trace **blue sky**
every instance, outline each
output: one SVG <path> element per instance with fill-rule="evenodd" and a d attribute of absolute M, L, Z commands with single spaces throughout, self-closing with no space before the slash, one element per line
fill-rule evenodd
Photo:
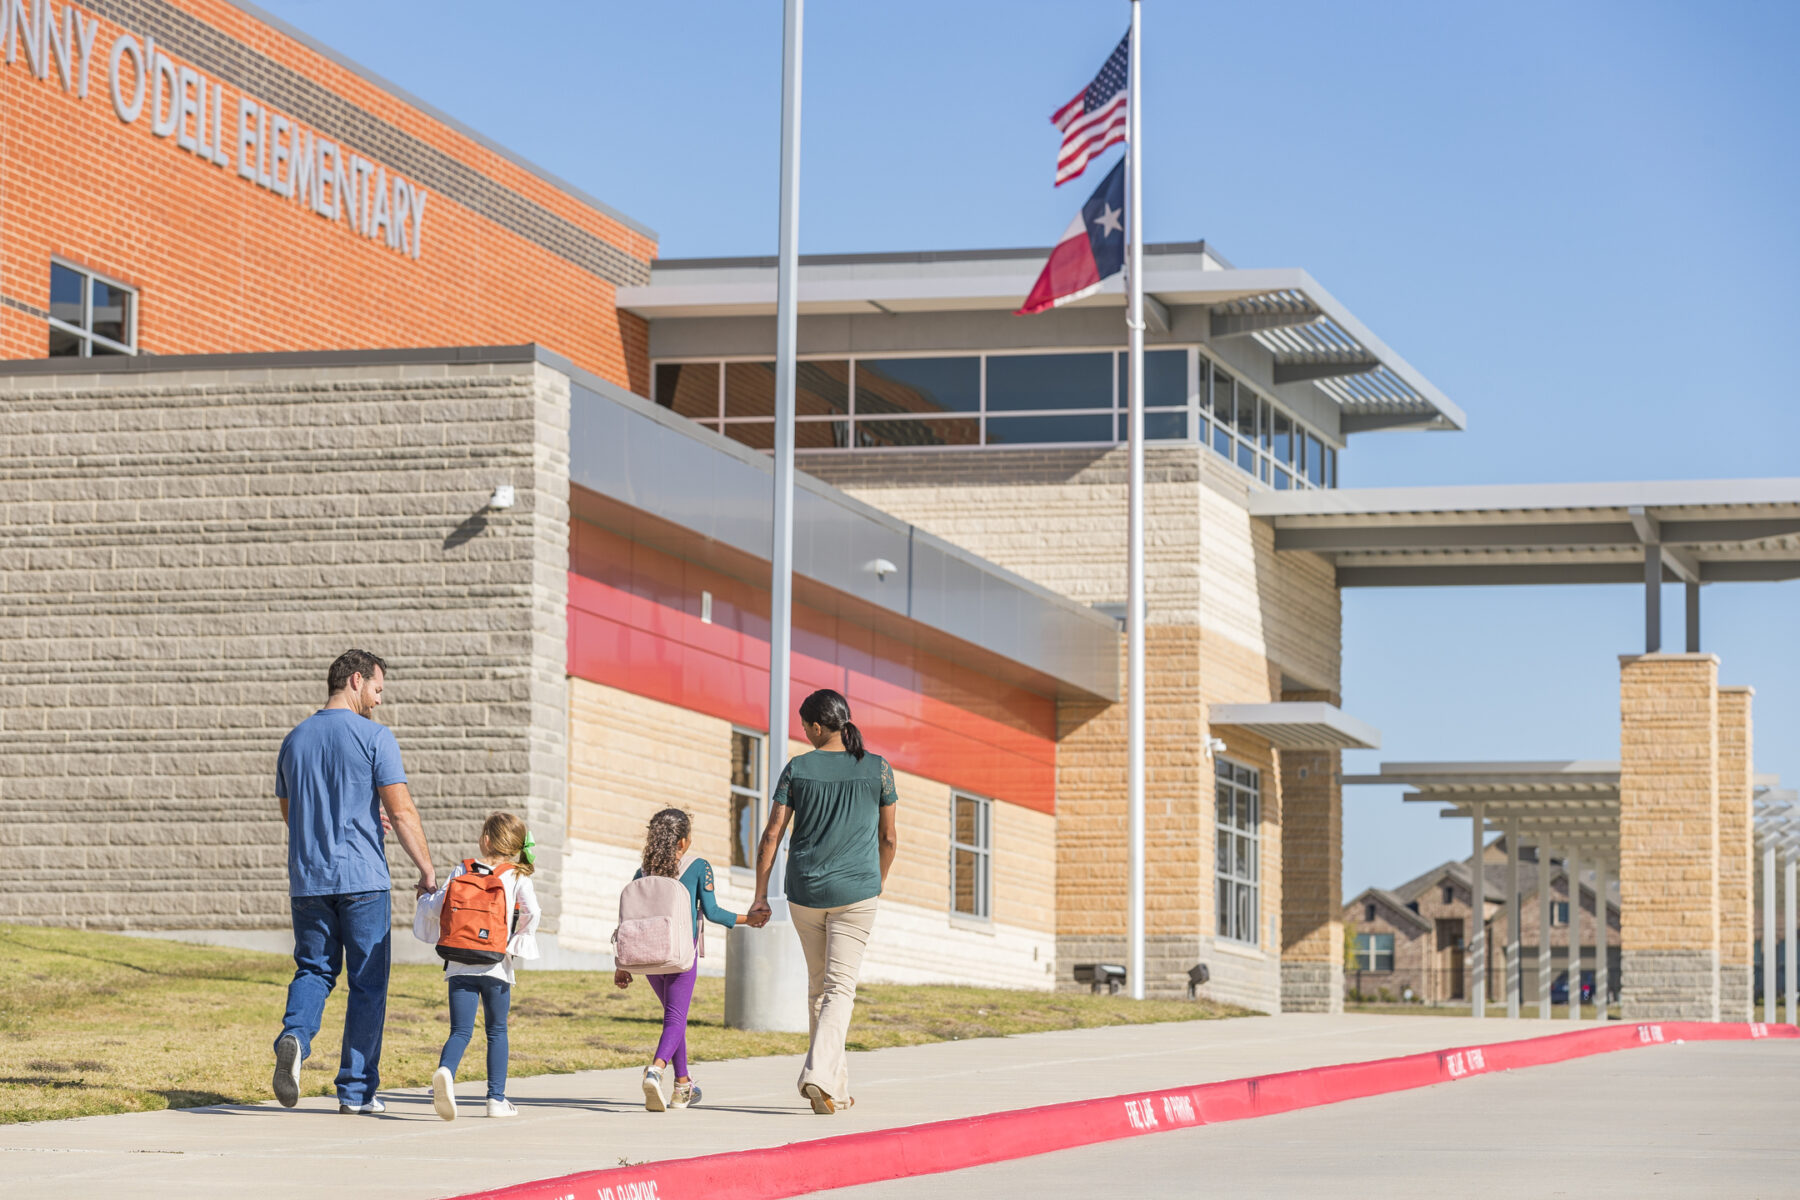
<path fill-rule="evenodd" d="M 1470 414 L 1466 433 L 1360 435 L 1341 460 L 1346 485 L 1800 476 L 1800 425 L 1793 385 L 1799 363 L 1800 84 L 1788 56 L 1800 37 L 1800 6 L 1780 3 L 1449 5 L 1436 2 L 1227 4 L 1144 0 L 1145 226 L 1150 241 L 1209 239 L 1237 266 L 1302 266 Z M 765 254 L 775 250 L 780 31 L 778 0 L 497 5 L 434 0 L 262 0 L 268 10 L 657 230 L 665 256 Z M 1057 138 L 1046 117 L 1091 78 L 1129 21 L 1124 0 L 920 0 L 884 5 L 813 2 L 807 22 L 801 244 L 808 253 L 1049 244 L 1084 197 L 1050 187 Z M 1607 587 L 1346 592 L 1345 707 L 1384 730 L 1383 752 L 1347 756 L 1346 771 L 1371 771 L 1381 759 L 1617 757 L 1617 655 L 1641 649 L 1641 592 Z M 1756 686 L 1758 768 L 1799 782 L 1800 583 L 1707 588 L 1705 648 L 1721 654 L 1723 681 Z M 1396 882 L 1468 848 L 1468 830 L 1381 789 L 1347 790 L 1345 891 Z M 1667 646 L 1681 645 L 1679 592 L 1666 593 Z"/>

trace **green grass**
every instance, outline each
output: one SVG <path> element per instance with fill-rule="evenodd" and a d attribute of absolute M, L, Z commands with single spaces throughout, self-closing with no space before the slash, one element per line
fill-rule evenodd
<path fill-rule="evenodd" d="M 285 956 L 46 927 L 0 926 L 0 1106 L 0 1123 L 267 1100 L 272 1052 L 293 964 Z M 860 989 L 849 1046 L 866 1049 L 1044 1031 L 1249 1015 L 1243 1010 L 1211 1004 L 959 987 L 869 985 Z M 660 1009 L 641 979 L 623 994 L 612 986 L 610 973 L 528 972 L 517 982 L 510 1024 L 511 1074 L 518 1076 L 637 1065 L 648 1061 L 660 1029 Z M 395 966 L 391 982 L 382 1064 L 384 1087 L 424 1086 L 448 1028 L 444 984 L 436 966 Z M 723 980 L 700 978 L 688 1025 L 690 1056 L 697 1061 L 804 1052 L 804 1035 L 748 1033 L 723 1027 Z M 307 1094 L 329 1096 L 339 1050 L 344 987 L 334 991 L 303 1082 Z M 479 1073 L 483 1054 L 479 1031 L 464 1064 Z"/>

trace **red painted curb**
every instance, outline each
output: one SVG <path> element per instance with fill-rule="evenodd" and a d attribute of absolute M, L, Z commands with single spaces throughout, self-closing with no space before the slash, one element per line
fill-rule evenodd
<path fill-rule="evenodd" d="M 960 1169 L 1145 1134 L 1262 1116 L 1659 1043 L 1800 1037 L 1800 1028 L 1791 1025 L 1668 1022 L 1609 1026 L 1483 1046 L 1455 1048 L 1374 1061 L 1329 1066 L 1132 1095 L 1078 1101 L 742 1151 L 575 1174 L 466 1195 L 458 1200 L 773 1200 L 817 1191 Z"/>

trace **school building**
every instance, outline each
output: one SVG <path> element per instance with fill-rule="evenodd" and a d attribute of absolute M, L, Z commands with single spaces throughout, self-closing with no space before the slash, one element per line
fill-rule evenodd
<path fill-rule="evenodd" d="M 765 759 L 775 271 L 772 259 L 659 260 L 655 234 L 246 4 L 214 0 L 0 0 L 0 753 L 0 918 L 283 946 L 288 923 L 283 837 L 269 786 L 279 738 L 320 703 L 325 664 L 350 644 L 380 652 L 393 667 L 381 718 L 395 729 L 440 867 L 466 852 L 486 811 L 516 808 L 538 836 L 548 939 L 561 963 L 598 964 L 650 813 L 672 803 L 690 810 L 729 907 L 747 907 Z M 810 257 L 801 264 L 794 694 L 835 686 L 899 777 L 901 847 L 864 977 L 1069 989 L 1077 964 L 1126 961 L 1124 299 L 1119 287 L 1032 319 L 1013 317 L 1043 250 Z M 1340 463 L 1367 432 L 1461 429 L 1463 413 L 1301 269 L 1236 268 L 1209 243 L 1148 246 L 1148 993 L 1176 997 L 1205 963 L 1208 996 L 1271 1011 L 1342 1006 L 1341 751 L 1380 743 L 1341 691 L 1341 587 L 1367 581 L 1330 529 L 1419 522 L 1337 500 Z"/>

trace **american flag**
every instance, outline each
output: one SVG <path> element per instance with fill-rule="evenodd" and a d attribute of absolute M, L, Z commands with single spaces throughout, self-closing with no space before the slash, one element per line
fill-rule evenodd
<path fill-rule="evenodd" d="M 1129 30 L 1090 84 L 1050 118 L 1064 134 L 1059 156 L 1055 181 L 1057 185 L 1079 176 L 1091 159 L 1113 145 L 1126 141 L 1130 36 Z"/>

